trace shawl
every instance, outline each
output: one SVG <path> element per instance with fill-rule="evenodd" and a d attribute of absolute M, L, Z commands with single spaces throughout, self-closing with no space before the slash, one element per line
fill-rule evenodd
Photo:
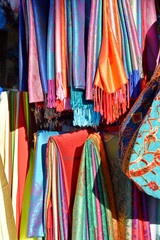
<path fill-rule="evenodd" d="M 56 96 L 55 95 L 55 86 L 56 82 L 55 77 L 55 0 L 50 0 L 49 16 L 48 23 L 47 43 L 47 73 L 48 87 L 47 106 L 48 108 L 52 108 L 55 107 Z"/>
<path fill-rule="evenodd" d="M 19 106 L 20 102 L 19 100 L 20 96 L 20 92 L 15 92 L 14 95 L 14 118 L 15 116 L 14 125 L 14 131 L 15 129 L 14 138 L 14 151 L 13 168 L 12 186 L 12 201 L 14 216 L 16 224 L 17 229 L 17 233 L 18 233 L 19 227 L 19 217 L 17 220 L 18 215 L 17 214 L 17 200 L 18 182 L 18 131 L 19 113 Z"/>
<path fill-rule="evenodd" d="M 73 29 L 72 27 L 73 35 L 73 79 L 73 83 L 75 88 L 85 89 L 85 66 L 86 62 L 85 55 L 85 45 L 84 47 L 85 41 L 85 0 L 79 1 L 75 0 L 71 0 L 72 12 L 72 19 Z"/>
<path fill-rule="evenodd" d="M 37 43 L 38 59 L 41 81 L 42 83 L 43 93 L 47 93 L 48 92 L 47 79 L 47 38 L 48 18 L 49 6 L 49 0 L 42 1 L 32 0 L 33 11 L 35 26 L 36 37 Z"/>
<path fill-rule="evenodd" d="M 147 203 L 146 194 L 142 193 L 144 192 L 139 191 L 135 184 L 133 182 L 132 193 L 132 239 L 136 240 L 137 239 L 142 239 L 140 240 L 146 239 L 146 240 L 150 239 L 151 240 L 150 226 L 149 221 L 147 207 Z"/>
<path fill-rule="evenodd" d="M 45 221 L 47 232 L 48 234 L 48 228 L 49 218 L 49 206 L 51 198 L 52 198 L 53 225 L 53 238 L 58 239 L 71 239 L 72 223 L 72 214 L 73 204 L 75 193 L 78 173 L 80 161 L 83 145 L 89 134 L 88 130 L 82 130 L 77 132 L 63 134 L 59 136 L 54 136 L 49 139 L 47 147 L 46 166 L 46 182 L 45 201 L 44 205 Z"/>
<path fill-rule="evenodd" d="M 27 100 L 24 98 L 25 94 L 25 92 L 20 92 L 19 103 L 19 109 L 18 128 L 18 184 L 17 188 L 16 205 L 16 223 L 18 236 L 19 236 L 20 224 L 21 215 L 22 209 L 23 198 L 25 185 L 27 173 L 28 172 L 29 156 L 29 152 L 28 139 L 27 130 L 24 112 L 25 112 L 24 105 L 24 103 L 23 102 Z"/>
<path fill-rule="evenodd" d="M 83 150 L 79 169 L 78 178 L 73 210 L 73 220 L 72 235 L 72 239 L 119 239 L 118 234 L 118 229 L 116 213 L 111 180 L 103 146 L 101 139 L 99 135 L 95 133 L 90 135 L 86 141 Z"/>
<path fill-rule="evenodd" d="M 94 90 L 93 86 L 96 72 L 98 60 L 99 59 L 100 49 L 102 37 L 102 0 L 97 0 L 99 1 L 93 0 L 91 6 L 90 20 L 89 27 L 88 41 L 87 54 L 87 64 L 86 75 L 87 73 L 86 80 L 86 99 L 89 100 L 93 100 L 94 92 Z"/>
<path fill-rule="evenodd" d="M 0 239 L 4 240 L 7 239 L 11 239 L 16 240 L 18 239 L 17 236 L 15 220 L 13 215 L 13 211 L 11 198 L 9 186 L 7 180 L 4 169 L 4 167 L 1 156 L 0 154 L 0 204 L 1 208 L 0 221 Z"/>
<path fill-rule="evenodd" d="M 129 86 L 127 77 L 124 69 L 122 60 L 119 54 L 117 43 L 112 30 L 107 12 L 107 3 L 103 0 L 103 33 L 102 42 L 99 59 L 99 63 L 96 75 L 94 84 L 95 88 L 94 99 L 94 105 L 95 111 L 100 112 L 103 117 L 107 123 L 112 123 L 118 119 L 122 112 L 124 113 L 129 105 Z"/>
<path fill-rule="evenodd" d="M 45 170 L 44 172 L 45 166 L 45 162 L 46 148 L 47 142 L 50 136 L 56 135 L 60 134 L 58 132 L 44 131 L 38 131 L 37 134 L 37 140 L 35 157 L 34 170 L 32 183 L 31 194 L 29 210 L 28 219 L 27 237 L 43 237 L 44 235 L 43 213 L 44 194 L 45 184 Z"/>
<path fill-rule="evenodd" d="M 116 213 L 117 211 L 118 228 L 119 238 L 122 239 L 132 239 L 132 187 L 132 183 L 130 179 L 123 173 L 120 165 L 118 159 L 118 135 L 109 133 L 105 133 L 103 136 L 103 141 L 107 160 L 112 183 L 113 191 L 115 201 Z"/>
<path fill-rule="evenodd" d="M 33 240 L 34 239 L 36 240 L 36 238 L 27 238 L 27 228 L 28 218 L 29 208 L 31 192 L 32 180 L 33 176 L 34 162 L 35 153 L 33 149 L 34 148 L 31 148 L 30 153 L 30 157 L 29 168 L 27 176 L 25 185 L 23 201 L 22 210 L 21 218 L 20 229 L 19 239 L 21 240 L 25 240 L 29 239 Z M 34 141 L 35 146 L 36 144 L 35 139 Z M 34 135 L 34 138 L 35 138 L 36 135 Z"/>
<path fill-rule="evenodd" d="M 0 124 L 0 153 L 2 164 L 3 162 L 4 169 L 8 183 L 11 184 L 11 177 L 12 165 L 10 165 L 9 156 L 9 126 L 10 122 L 9 115 L 9 104 L 8 93 L 6 92 L 2 92 L 0 96 L 0 113 L 1 117 Z"/>
<path fill-rule="evenodd" d="M 28 79 L 28 84 L 29 98 L 29 102 L 31 103 L 35 102 L 39 102 L 43 101 L 44 98 L 43 97 L 42 85 L 40 76 L 38 59 L 37 46 L 36 35 L 35 31 L 35 27 L 33 11 L 32 2 L 31 0 L 27 0 L 28 2 L 29 25 L 29 60 Z"/>
<path fill-rule="evenodd" d="M 22 1 L 23 0 L 20 0 L 19 18 L 19 87 L 20 91 L 28 91 L 28 61 L 27 50 L 26 39 L 25 24 L 24 14 L 25 14 L 23 10 Z"/>
<path fill-rule="evenodd" d="M 151 239 L 156 240 L 157 229 L 158 227 L 157 216 L 157 212 L 158 208 L 157 205 L 159 200 L 152 197 L 148 195 L 147 196 L 147 206 L 149 221 L 150 225 Z"/>

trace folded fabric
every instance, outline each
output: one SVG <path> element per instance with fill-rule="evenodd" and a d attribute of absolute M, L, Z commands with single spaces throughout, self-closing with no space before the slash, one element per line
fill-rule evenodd
<path fill-rule="evenodd" d="M 90 135 L 86 141 L 83 150 L 79 170 L 78 179 L 75 198 L 74 202 L 73 215 L 72 238 L 73 239 L 81 240 L 86 239 L 119 239 L 118 234 L 118 226 L 116 214 L 114 198 L 113 194 L 112 185 L 107 162 L 106 160 L 105 153 L 101 138 L 97 133 Z"/>
<path fill-rule="evenodd" d="M 82 130 L 77 132 L 63 134 L 58 136 L 53 136 L 49 139 L 47 147 L 46 168 L 46 184 L 45 199 L 44 208 L 46 231 L 46 238 L 48 234 L 49 225 L 51 224 L 51 219 L 48 217 L 52 215 L 49 213 L 50 201 L 52 197 L 53 221 L 53 239 L 71 239 L 72 225 L 72 212 L 77 180 L 78 173 L 81 155 L 84 143 L 90 133 L 86 130 Z"/>
<path fill-rule="evenodd" d="M 44 195 L 45 187 L 45 166 L 46 150 L 47 142 L 50 136 L 56 135 L 60 134 L 58 132 L 44 131 L 38 131 L 37 134 L 37 138 L 36 153 L 35 158 L 34 169 L 32 185 L 30 203 L 28 219 L 28 222 L 27 237 L 42 237 L 44 236 L 43 213 Z"/>

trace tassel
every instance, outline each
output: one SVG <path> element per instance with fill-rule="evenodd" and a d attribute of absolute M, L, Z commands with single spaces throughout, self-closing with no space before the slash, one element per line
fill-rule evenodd
<path fill-rule="evenodd" d="M 55 108 L 55 101 L 56 103 L 55 96 L 55 79 L 51 79 L 53 80 L 48 80 L 48 90 L 47 103 L 47 107 L 50 108 Z"/>

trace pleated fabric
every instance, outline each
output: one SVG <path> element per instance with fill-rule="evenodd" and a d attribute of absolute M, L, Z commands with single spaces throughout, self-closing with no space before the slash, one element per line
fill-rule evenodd
<path fill-rule="evenodd" d="M 44 223 L 43 218 L 44 220 L 43 209 L 44 200 L 45 184 L 46 175 L 45 172 L 45 159 L 47 142 L 50 136 L 56 135 L 60 134 L 57 132 L 53 132 L 49 131 L 49 132 L 41 130 L 43 131 L 37 131 L 37 137 L 36 152 L 35 157 L 34 170 L 32 184 L 31 193 L 29 210 L 28 217 L 27 237 L 44 237 Z"/>
<path fill-rule="evenodd" d="M 118 234 L 118 226 L 115 205 L 113 193 L 112 185 L 107 162 L 105 156 L 104 148 L 102 142 L 101 137 L 96 133 L 90 135 L 86 141 L 82 153 L 79 171 L 75 198 L 74 202 L 73 213 L 72 239 L 119 239 Z"/>
<path fill-rule="evenodd" d="M 88 130 L 82 130 L 77 132 L 72 133 L 68 133 L 57 136 L 53 136 L 49 139 L 47 147 L 46 166 L 46 185 L 45 200 L 44 209 L 45 217 L 46 235 L 46 239 L 51 239 L 49 233 L 52 225 L 53 233 L 53 239 L 71 239 L 72 227 L 72 212 L 77 180 L 78 173 L 80 161 L 83 145 L 89 134 Z M 51 202 L 52 198 L 52 215 L 50 210 Z M 50 217 L 53 216 L 53 219 Z"/>

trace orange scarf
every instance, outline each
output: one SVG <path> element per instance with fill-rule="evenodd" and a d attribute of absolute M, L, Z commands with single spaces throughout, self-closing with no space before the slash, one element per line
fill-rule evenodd
<path fill-rule="evenodd" d="M 99 64 L 96 75 L 94 85 L 95 89 L 94 98 L 94 105 L 95 111 L 100 112 L 102 116 L 103 116 L 107 123 L 112 123 L 118 119 L 121 114 L 125 113 L 125 112 L 129 106 L 129 85 L 127 77 L 124 69 L 122 60 L 120 56 L 116 40 L 114 36 L 113 31 L 110 25 L 109 18 L 107 14 L 107 6 L 106 1 L 103 1 L 103 35 L 101 48 L 99 60 Z"/>

